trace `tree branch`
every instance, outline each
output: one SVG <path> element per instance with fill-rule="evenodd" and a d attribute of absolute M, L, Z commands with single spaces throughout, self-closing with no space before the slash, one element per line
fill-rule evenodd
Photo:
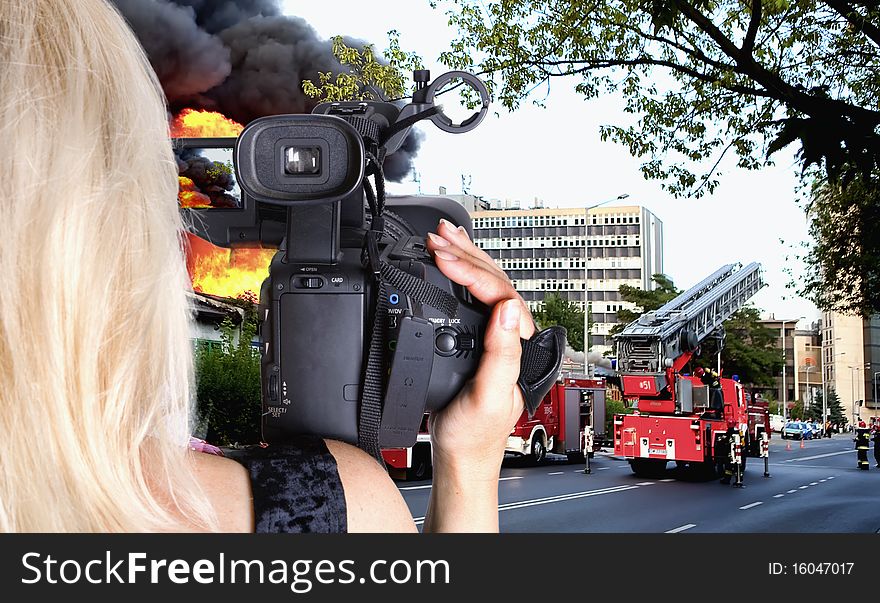
<path fill-rule="evenodd" d="M 825 3 L 841 15 L 873 42 L 880 47 L 880 28 L 869 22 L 849 4 L 847 2 L 838 0 L 825 0 Z"/>
<path fill-rule="evenodd" d="M 762 17 L 762 5 L 761 0 L 752 0 L 752 6 L 750 22 L 748 28 L 742 47 L 741 51 L 743 54 L 751 56 L 752 54 L 757 33 Z"/>
<path fill-rule="evenodd" d="M 844 101 L 810 94 L 803 90 L 793 86 L 760 64 L 749 54 L 745 54 L 713 23 L 700 11 L 685 0 L 679 0 L 679 7 L 682 13 L 713 40 L 723 52 L 736 61 L 736 71 L 750 77 L 767 90 L 775 98 L 783 101 L 796 111 L 815 117 L 825 117 L 828 113 L 842 115 L 858 121 L 876 126 L 880 121 L 880 112 L 853 105 Z"/>

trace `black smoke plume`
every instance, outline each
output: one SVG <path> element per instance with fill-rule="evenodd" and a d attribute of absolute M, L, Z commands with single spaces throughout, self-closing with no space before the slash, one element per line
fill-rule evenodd
<path fill-rule="evenodd" d="M 112 0 L 129 23 L 141 42 L 162 85 L 173 114 L 186 107 L 216 111 L 242 124 L 267 115 L 311 112 L 317 102 L 303 93 L 302 82 L 307 79 L 317 81 L 319 71 L 339 71 L 340 65 L 333 54 L 331 41 L 319 39 L 316 31 L 301 18 L 281 15 L 277 0 Z M 411 172 L 413 159 L 423 138 L 413 129 L 398 152 L 389 156 L 385 163 L 387 179 L 400 182 Z M 358 47 L 364 45 L 362 41 L 346 38 L 347 45 Z"/>

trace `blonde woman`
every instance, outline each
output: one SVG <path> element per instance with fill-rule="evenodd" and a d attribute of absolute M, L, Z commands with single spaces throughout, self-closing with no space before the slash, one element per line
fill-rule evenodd
<path fill-rule="evenodd" d="M 144 53 L 118 13 L 104 0 L 0 0 L 0 309 L 0 531 L 242 531 L 295 529 L 337 531 L 415 531 L 403 498 L 380 466 L 360 450 L 339 442 L 310 441 L 294 457 L 289 470 L 300 472 L 287 492 L 272 475 L 281 509 L 273 509 L 258 475 L 234 461 L 188 450 L 193 375 L 188 327 L 187 276 L 181 248 L 182 226 L 176 203 L 177 182 L 163 97 Z M 502 271 L 459 230 L 441 223 L 429 244 L 445 274 L 494 307 L 479 374 L 433 423 L 435 477 L 425 531 L 497 531 L 497 483 L 505 441 L 523 406 L 516 384 L 521 336 L 529 337 L 534 329 L 521 301 Z M 328 498 L 304 510 L 299 505 L 321 486 Z"/>

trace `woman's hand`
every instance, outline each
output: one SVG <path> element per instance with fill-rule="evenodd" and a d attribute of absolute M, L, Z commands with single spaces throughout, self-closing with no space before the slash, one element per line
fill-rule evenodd
<path fill-rule="evenodd" d="M 466 287 L 476 299 L 493 308 L 484 336 L 482 357 L 475 376 L 443 410 L 432 414 L 430 424 L 435 479 L 425 529 L 436 531 L 497 531 L 497 482 L 508 436 L 524 409 L 523 397 L 516 383 L 519 375 L 521 349 L 520 338 L 529 339 L 536 330 L 527 307 L 505 274 L 486 253 L 474 245 L 463 231 L 442 220 L 437 233 L 428 235 L 428 247 L 436 259 L 436 264 L 447 278 Z"/>

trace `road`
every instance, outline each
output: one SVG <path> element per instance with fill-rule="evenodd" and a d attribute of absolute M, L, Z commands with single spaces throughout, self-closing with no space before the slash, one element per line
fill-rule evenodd
<path fill-rule="evenodd" d="M 502 532 L 575 532 L 652 533 L 673 532 L 880 533 L 880 471 L 874 467 L 873 450 L 869 451 L 870 471 L 856 468 L 856 454 L 850 434 L 839 434 L 830 439 L 807 440 L 802 449 L 799 441 L 783 441 L 775 434 L 770 445 L 770 478 L 763 477 L 763 459 L 748 458 L 744 488 L 721 485 L 718 481 L 693 481 L 678 473 L 671 462 L 665 475 L 657 479 L 635 478 L 626 461 L 599 452 L 591 463 L 592 473 L 585 476 L 582 465 L 566 463 L 561 456 L 536 467 L 525 459 L 506 458 L 499 483 L 500 527 Z M 430 482 L 397 482 L 418 526 L 422 525 L 431 486 Z"/>

